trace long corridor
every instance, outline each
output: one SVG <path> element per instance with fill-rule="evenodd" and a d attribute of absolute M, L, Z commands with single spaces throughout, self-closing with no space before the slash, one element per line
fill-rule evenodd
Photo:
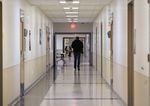
<path fill-rule="evenodd" d="M 63 67 L 57 68 L 60 70 L 57 70 L 57 78 L 54 84 L 50 85 L 49 78 L 50 75 L 48 73 L 46 76 L 33 90 L 26 95 L 24 101 L 17 104 L 16 106 L 123 106 L 123 104 L 121 104 L 121 102 L 117 97 L 106 83 L 100 76 L 101 76 L 99 72 L 95 71 L 92 67 L 82 65 L 80 71 L 74 71 L 72 66 Z"/>

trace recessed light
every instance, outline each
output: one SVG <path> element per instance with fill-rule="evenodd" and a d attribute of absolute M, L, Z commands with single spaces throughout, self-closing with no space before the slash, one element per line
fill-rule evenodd
<path fill-rule="evenodd" d="M 73 21 L 69 21 L 67 22 L 71 22 Z"/>
<path fill-rule="evenodd" d="M 68 15 L 65 17 L 79 17 L 76 15 Z"/>
<path fill-rule="evenodd" d="M 75 22 L 79 22 L 77 21 L 72 21 Z"/>
<path fill-rule="evenodd" d="M 64 12 L 67 14 L 78 14 L 78 12 Z"/>
<path fill-rule="evenodd" d="M 58 3 L 64 4 L 67 2 L 65 1 L 61 1 Z"/>
<path fill-rule="evenodd" d="M 79 4 L 81 2 L 77 1 L 74 1 L 71 3 L 75 4 Z"/>
<path fill-rule="evenodd" d="M 64 7 L 65 10 L 69 10 L 71 8 L 69 7 Z"/>
<path fill-rule="evenodd" d="M 77 19 L 79 18 L 74 18 L 75 21 L 79 20 Z"/>
<path fill-rule="evenodd" d="M 71 18 L 67 18 L 67 20 L 73 20 Z"/>
<path fill-rule="evenodd" d="M 72 7 L 73 10 L 75 10 L 79 9 L 79 7 Z"/>

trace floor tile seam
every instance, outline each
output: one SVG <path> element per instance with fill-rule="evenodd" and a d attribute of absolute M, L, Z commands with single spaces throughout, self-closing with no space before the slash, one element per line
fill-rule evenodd
<path fill-rule="evenodd" d="M 44 98 L 44 100 L 121 100 L 118 98 Z"/>
<path fill-rule="evenodd" d="M 83 75 L 79 74 L 81 75 L 76 75 L 77 78 L 78 76 L 81 77 L 85 77 L 90 78 L 88 77 L 93 78 L 102 78 L 96 75 L 89 75 L 81 74 Z M 69 75 L 65 74 L 67 75 L 57 74 L 58 77 L 74 77 L 75 75 L 74 74 L 70 75 L 72 74 Z"/>
<path fill-rule="evenodd" d="M 101 75 L 95 74 L 80 74 L 80 76 L 88 76 L 86 77 L 90 76 L 88 77 L 95 77 L 96 76 L 101 78 Z M 63 76 L 61 75 L 66 76 L 76 76 L 73 74 L 63 74 L 65 75 L 61 74 L 58 74 L 56 75 Z M 91 75 L 92 75 L 93 76 L 91 76 Z"/>
<path fill-rule="evenodd" d="M 79 86 L 86 85 L 94 85 L 92 86 L 98 85 L 96 86 L 104 85 L 108 85 L 104 83 L 75 83 L 77 84 L 73 83 L 54 83 L 53 85 L 52 83 L 52 87 L 54 84 L 54 86 L 59 85 L 81 85 Z"/>
<path fill-rule="evenodd" d="M 107 83 L 56 83 L 54 84 L 63 85 L 63 84 L 68 85 L 66 84 L 70 85 L 77 84 L 75 85 L 80 84 L 84 84 L 89 85 L 87 84 L 92 85 L 92 84 L 95 85 L 102 85 L 100 84 L 105 85 Z"/>

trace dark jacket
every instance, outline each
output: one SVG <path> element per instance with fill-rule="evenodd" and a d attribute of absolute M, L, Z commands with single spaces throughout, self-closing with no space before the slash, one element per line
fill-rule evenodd
<path fill-rule="evenodd" d="M 79 40 L 74 40 L 72 43 L 71 47 L 73 48 L 73 52 L 76 52 L 83 53 L 83 43 Z"/>

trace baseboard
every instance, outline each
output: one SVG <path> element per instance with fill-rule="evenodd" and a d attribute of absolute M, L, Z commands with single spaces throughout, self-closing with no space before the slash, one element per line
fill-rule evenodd
<path fill-rule="evenodd" d="M 25 89 L 24 93 L 25 95 L 34 87 L 47 75 L 45 74 L 49 71 L 45 72 L 35 81 L 27 88 Z M 14 99 L 8 106 L 14 106 L 15 105 L 21 100 L 20 95 Z M 52 65 L 49 70 L 50 71 L 53 67 Z"/>
<path fill-rule="evenodd" d="M 46 73 L 45 71 L 36 81 L 34 81 L 27 89 L 26 88 L 24 93 L 25 95 L 34 87 L 45 77 Z"/>
<path fill-rule="evenodd" d="M 13 106 L 19 102 L 20 100 L 20 96 L 16 97 L 10 104 L 7 105 L 9 106 Z"/>
<path fill-rule="evenodd" d="M 104 79 L 106 83 L 113 92 L 123 104 L 123 106 L 128 106 L 124 100 L 123 100 L 121 96 L 120 98 L 120 96 L 111 86 L 104 77 L 103 79 Z"/>

